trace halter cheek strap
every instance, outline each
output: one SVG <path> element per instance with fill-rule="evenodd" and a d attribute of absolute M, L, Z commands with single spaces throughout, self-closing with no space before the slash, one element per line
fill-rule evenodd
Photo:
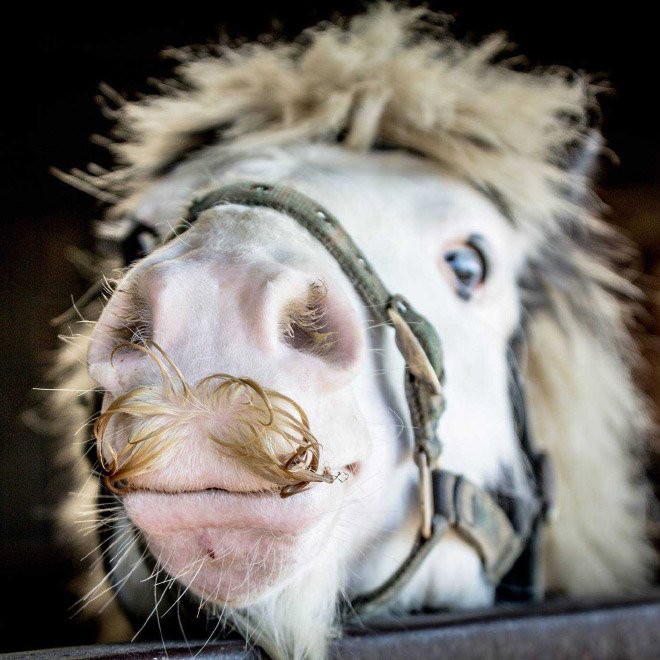
<path fill-rule="evenodd" d="M 240 182 L 214 190 L 192 204 L 185 225 L 190 226 L 204 210 L 225 204 L 270 208 L 290 216 L 318 240 L 338 263 L 376 321 L 394 327 L 396 344 L 405 361 L 404 384 L 414 438 L 414 453 L 419 472 L 419 504 L 422 523 L 414 547 L 399 569 L 379 588 L 352 601 L 348 611 L 364 613 L 380 608 L 401 590 L 449 529 L 453 529 L 475 548 L 481 559 L 485 575 L 493 585 L 497 585 L 522 552 L 540 510 L 540 503 L 536 501 L 528 510 L 521 525 L 516 529 L 503 510 L 489 494 L 466 479 L 438 467 L 442 448 L 437 433 L 438 422 L 445 408 L 443 358 L 440 339 L 434 327 L 401 296 L 391 294 L 361 251 L 335 217 L 313 200 L 290 187 L 261 183 Z"/>
<path fill-rule="evenodd" d="M 496 587 L 522 553 L 527 553 L 530 562 L 535 564 L 536 532 L 545 507 L 541 491 L 531 504 L 517 507 L 517 515 L 511 518 L 488 493 L 463 477 L 439 468 L 442 445 L 437 435 L 438 422 L 445 408 L 443 359 L 440 339 L 433 326 L 401 296 L 391 294 L 349 235 L 332 215 L 313 200 L 289 187 L 264 183 L 241 182 L 219 188 L 193 202 L 183 224 L 175 229 L 166 240 L 182 233 L 207 209 L 228 204 L 269 208 L 290 216 L 318 240 L 338 263 L 375 320 L 394 329 L 396 344 L 405 361 L 404 381 L 414 440 L 414 457 L 419 470 L 419 502 L 421 525 L 413 548 L 400 567 L 378 588 L 353 600 L 344 610 L 344 617 L 375 611 L 393 599 L 406 585 L 424 560 L 451 528 L 473 547 L 480 557 L 486 578 Z M 127 234 L 127 239 L 135 243 L 140 224 L 136 223 L 135 229 Z M 527 440 L 521 444 L 531 460 L 535 457 Z M 532 593 L 538 593 L 538 584 L 522 585 Z M 133 260 L 125 253 L 130 249 L 121 244 L 126 264 Z M 535 581 L 538 571 L 534 570 L 528 573 Z"/>

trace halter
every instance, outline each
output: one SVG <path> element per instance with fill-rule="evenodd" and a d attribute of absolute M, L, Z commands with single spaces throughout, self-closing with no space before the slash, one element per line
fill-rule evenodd
<path fill-rule="evenodd" d="M 404 382 L 414 440 L 414 456 L 419 472 L 419 505 L 421 524 L 413 548 L 401 565 L 381 586 L 352 600 L 343 610 L 345 620 L 356 614 L 368 614 L 381 608 L 404 588 L 424 560 L 451 529 L 455 531 L 478 552 L 487 579 L 498 591 L 498 597 L 513 600 L 540 599 L 542 591 L 538 568 L 539 534 L 541 523 L 548 517 L 553 505 L 553 482 L 549 464 L 544 455 L 535 451 L 523 415 L 516 415 L 520 446 L 532 469 L 535 496 L 532 502 L 508 498 L 495 498 L 466 478 L 440 468 L 442 446 L 437 434 L 438 422 L 445 408 L 443 358 L 440 338 L 432 325 L 400 295 L 390 293 L 363 254 L 336 218 L 312 199 L 287 186 L 262 183 L 241 182 L 218 188 L 193 202 L 183 223 L 166 237 L 166 241 L 178 235 L 196 221 L 201 213 L 217 206 L 231 204 L 272 209 L 289 216 L 317 239 L 337 262 L 376 321 L 394 329 L 396 344 L 405 361 Z M 151 243 L 155 230 L 133 219 L 119 245 L 126 266 L 149 251 L 140 238 L 149 233 Z M 520 401 L 525 401 L 519 372 L 514 368 L 514 384 Z M 135 616 L 135 610 L 118 592 L 118 599 Z M 106 568 L 116 567 L 110 551 L 107 556 Z M 107 541 L 102 540 L 102 550 L 107 550 Z"/>

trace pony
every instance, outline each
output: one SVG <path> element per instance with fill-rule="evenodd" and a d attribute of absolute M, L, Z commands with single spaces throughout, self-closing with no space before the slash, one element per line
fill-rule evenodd
<path fill-rule="evenodd" d="M 459 475 L 476 499 L 500 528 L 518 511 L 538 501 L 538 467 L 520 440 L 529 436 L 554 466 L 557 490 L 538 536 L 536 590 L 573 595 L 636 591 L 649 584 L 655 559 L 644 529 L 647 486 L 642 476 L 642 448 L 651 423 L 634 375 L 640 359 L 629 331 L 638 294 L 625 269 L 633 249 L 598 217 L 602 209 L 590 186 L 590 174 L 603 143 L 592 123 L 600 88 L 587 77 L 557 67 L 529 70 L 503 56 L 510 46 L 501 34 L 470 45 L 454 39 L 442 18 L 422 9 L 380 3 L 350 21 L 311 28 L 296 40 L 178 50 L 175 77 L 159 84 L 158 92 L 130 102 L 106 88 L 106 110 L 117 123 L 108 145 L 117 166 L 59 175 L 108 204 L 108 214 L 97 227 L 104 287 L 80 303 L 80 322 L 70 321 L 55 377 L 63 389 L 53 394 L 59 434 L 67 438 L 64 460 L 82 465 L 78 494 L 70 497 L 60 518 L 68 540 L 75 520 L 88 519 L 89 570 L 83 607 L 116 614 L 104 638 L 124 638 L 174 612 L 209 623 L 212 635 L 228 626 L 275 657 L 323 657 L 346 612 L 408 612 L 429 608 L 489 606 L 506 586 L 518 553 L 496 571 L 461 524 L 448 527 L 395 589 L 381 589 L 445 518 L 428 518 L 430 474 Z M 401 305 L 388 307 L 389 318 L 364 300 L 375 274 Z M 428 420 L 410 405 L 411 397 L 437 404 Z M 247 184 L 251 195 L 277 194 L 277 203 L 256 202 L 235 192 Z M 344 253 L 336 251 L 337 234 L 341 225 L 352 241 Z M 91 477 L 81 455 L 89 450 L 102 481 Z M 436 453 L 419 451 L 417 438 L 434 438 Z M 431 359 L 436 335 L 442 343 L 442 366 Z M 129 617 L 132 632 L 115 607 L 113 592 Z M 318 220 L 331 218 L 333 235 L 323 233 Z M 373 606 L 361 611 L 356 604 L 367 593 Z"/>

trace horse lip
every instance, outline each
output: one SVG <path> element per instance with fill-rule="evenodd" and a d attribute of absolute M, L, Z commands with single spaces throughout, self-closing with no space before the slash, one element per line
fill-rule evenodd
<path fill-rule="evenodd" d="M 215 492 L 222 493 L 226 493 L 239 496 L 254 497 L 265 497 L 279 495 L 278 489 L 245 490 L 247 491 L 234 490 L 218 487 L 211 487 L 191 489 L 180 489 L 182 490 L 152 488 L 150 487 L 143 487 L 141 488 L 135 488 L 131 489 L 130 493 L 152 493 L 162 495 L 174 496 L 198 493 L 211 493 Z"/>
<path fill-rule="evenodd" d="M 215 492 L 247 497 L 275 497 L 280 498 L 281 487 L 276 485 L 261 487 L 250 490 L 249 488 L 244 489 L 225 487 L 218 478 L 202 480 L 202 483 L 192 487 L 188 486 L 177 488 L 170 485 L 163 485 L 137 482 L 131 485 L 127 493 L 149 493 L 172 496 L 200 493 L 211 493 Z M 359 475 L 362 466 L 360 461 L 354 461 L 344 465 L 340 470 L 331 470 L 336 476 L 336 484 L 342 484 L 349 478 L 354 479 Z M 310 482 L 305 492 L 320 487 L 322 483 L 316 482 Z"/>
<path fill-rule="evenodd" d="M 271 532 L 295 535 L 306 531 L 328 516 L 329 511 L 337 509 L 331 503 L 333 484 L 318 484 L 307 490 L 288 498 L 281 498 L 277 491 L 232 492 L 215 488 L 183 492 L 172 492 L 141 490 L 130 491 L 124 498 L 124 506 L 129 517 L 135 525 L 147 534 L 160 535 L 186 530 L 205 528 L 250 529 L 261 529 Z"/>

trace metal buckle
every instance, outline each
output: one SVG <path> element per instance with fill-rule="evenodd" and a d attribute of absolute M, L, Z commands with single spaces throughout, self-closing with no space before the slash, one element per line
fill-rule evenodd
<path fill-rule="evenodd" d="M 425 351 L 403 315 L 408 307 L 407 302 L 399 296 L 393 296 L 390 304 L 387 309 L 388 314 L 395 331 L 397 345 L 405 360 L 407 368 L 418 378 L 429 386 L 434 394 L 441 395 L 443 390 L 442 385 Z"/>
<path fill-rule="evenodd" d="M 421 529 L 421 535 L 427 541 L 432 535 L 432 523 L 434 512 L 434 506 L 432 486 L 431 468 L 427 454 L 422 448 L 416 454 L 415 461 L 419 470 L 419 503 L 422 520 Z"/>
<path fill-rule="evenodd" d="M 401 296 L 395 295 L 391 299 L 386 311 L 395 330 L 396 343 L 405 361 L 406 366 L 415 377 L 425 384 L 430 391 L 427 396 L 442 396 L 442 385 L 425 351 L 404 315 L 411 307 Z M 426 540 L 431 538 L 433 531 L 434 502 L 431 469 L 431 463 L 428 452 L 422 447 L 418 445 L 415 460 L 419 470 L 419 504 L 422 521 L 420 530 L 422 538 Z"/>

